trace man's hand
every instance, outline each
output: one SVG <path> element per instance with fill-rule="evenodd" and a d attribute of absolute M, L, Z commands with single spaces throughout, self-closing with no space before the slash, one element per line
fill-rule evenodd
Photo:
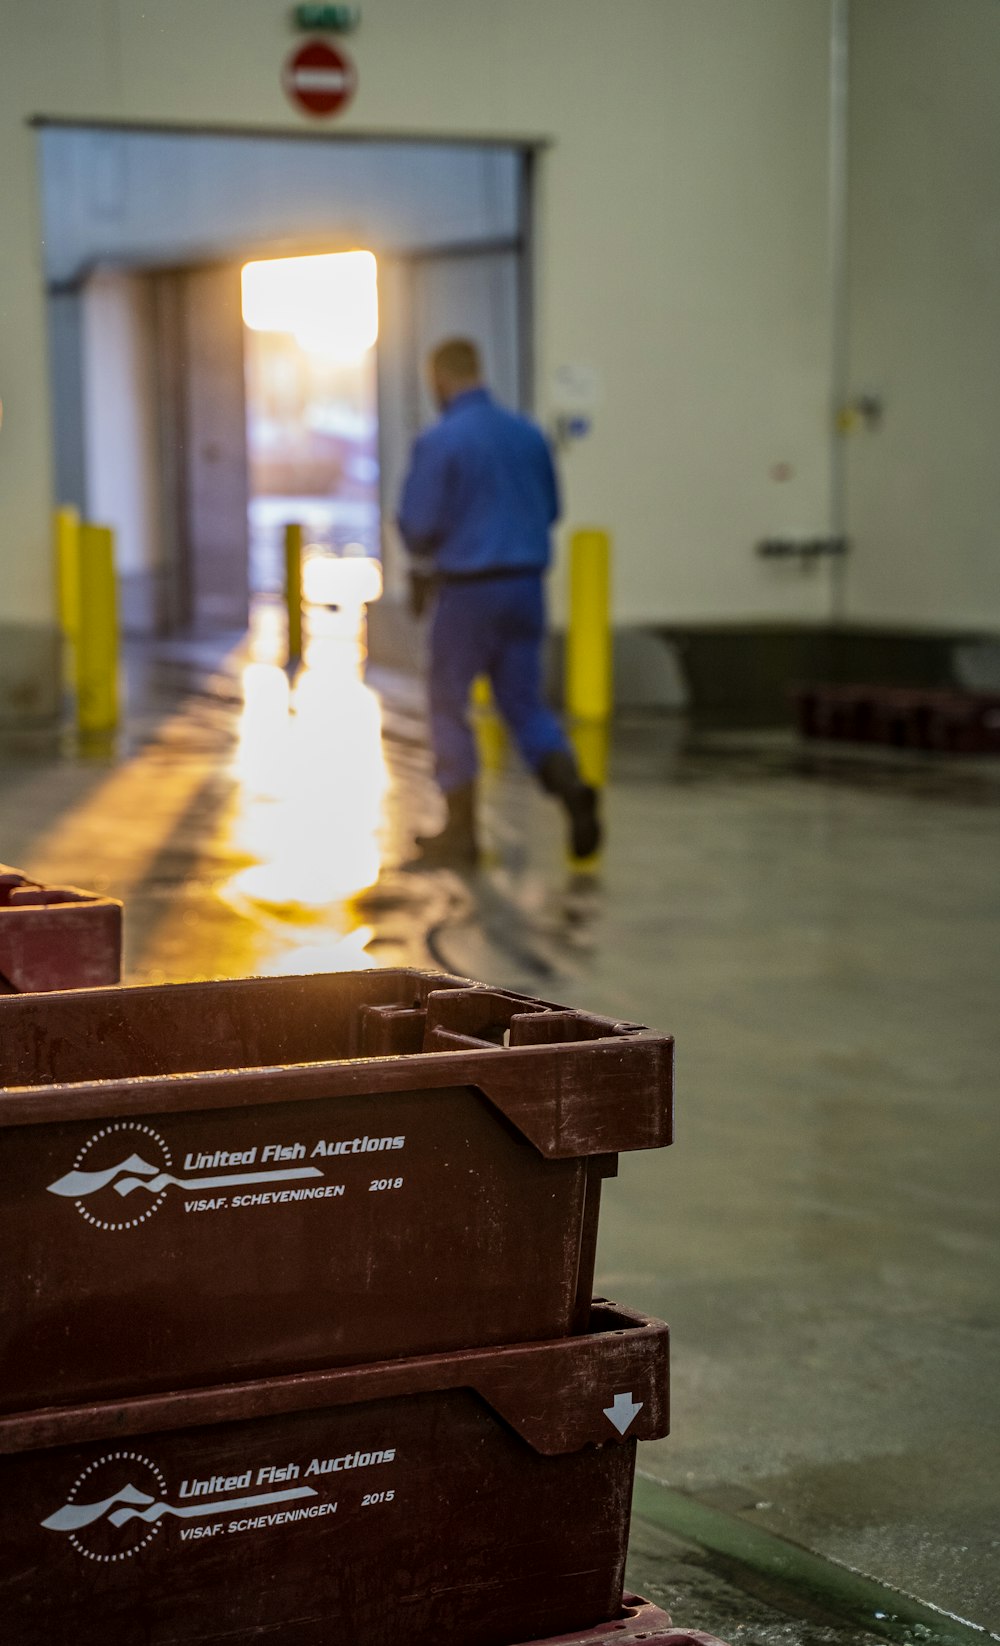
<path fill-rule="evenodd" d="M 428 572 L 412 569 L 409 574 L 409 607 L 411 615 L 415 618 L 422 617 L 430 603 L 435 584 L 434 576 Z"/>

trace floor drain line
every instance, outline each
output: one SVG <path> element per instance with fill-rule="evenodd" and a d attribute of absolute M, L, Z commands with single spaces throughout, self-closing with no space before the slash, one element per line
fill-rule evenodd
<path fill-rule="evenodd" d="M 641 1472 L 636 1475 L 633 1511 L 637 1518 L 771 1579 L 788 1590 L 823 1602 L 830 1612 L 902 1646 L 967 1646 L 1000 1640 L 988 1630 L 885 1585 L 875 1579 L 812 1552 L 735 1516 L 711 1507 Z"/>

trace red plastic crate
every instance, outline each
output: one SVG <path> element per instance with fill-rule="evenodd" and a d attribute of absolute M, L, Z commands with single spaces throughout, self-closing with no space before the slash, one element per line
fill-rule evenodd
<path fill-rule="evenodd" d="M 211 1646 L 266 1639 L 270 1646 L 493 1646 L 593 1629 L 595 1621 L 620 1619 L 636 1440 L 662 1436 L 668 1427 L 668 1333 L 662 1324 L 606 1304 L 595 1306 L 590 1333 L 558 1341 L 457 1353 L 117 1402 L 31 1412 L 0 1419 L 0 1541 L 4 1547 L 3 1646 L 70 1641 L 76 1646 Z"/>
<path fill-rule="evenodd" d="M 634 1595 L 626 1594 L 623 1599 L 621 1611 L 615 1619 L 586 1629 L 546 1640 L 524 1643 L 524 1646 L 604 1646 L 627 1646 L 631 1643 L 643 1642 L 645 1646 L 726 1646 L 718 1638 L 707 1633 L 674 1628 L 667 1613 Z"/>
<path fill-rule="evenodd" d="M 66 886 L 44 886 L 30 880 L 21 871 L 0 864 L 0 993 L 20 993 L 115 985 L 120 979 L 123 905 L 117 900 Z"/>
<path fill-rule="evenodd" d="M 549 1338 L 584 1329 L 590 1313 L 601 1180 L 615 1172 L 617 1150 L 659 1147 L 670 1138 L 672 1042 L 665 1036 L 432 974 L 390 971 L 5 997 L 0 1011 L 0 1410 L 186 1387 L 494 1343 Z"/>
<path fill-rule="evenodd" d="M 926 688 L 880 685 L 841 685 L 815 684 L 797 687 L 792 694 L 800 732 L 807 737 L 881 745 L 946 753 L 985 754 L 1000 752 L 1000 694 L 978 693 L 951 688 Z"/>

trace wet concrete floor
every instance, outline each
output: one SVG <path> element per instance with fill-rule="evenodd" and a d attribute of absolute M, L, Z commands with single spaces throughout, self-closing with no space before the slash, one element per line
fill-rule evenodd
<path fill-rule="evenodd" d="M 695 1502 L 783 1537 L 979 1625 L 1000 1631 L 1000 1304 L 996 1170 L 997 961 L 1000 956 L 1000 770 L 993 764 L 799 750 L 790 737 L 697 737 L 681 724 L 654 718 L 617 727 L 610 752 L 609 846 L 596 873 L 570 873 L 557 815 L 487 732 L 483 807 L 490 859 L 474 877 L 400 872 L 415 828 L 436 819 L 436 802 L 413 682 L 382 674 L 363 682 L 333 618 L 290 688 L 272 625 L 260 624 L 254 648 L 203 677 L 199 649 L 137 658 L 128 728 L 112 749 L 8 737 L 0 761 L 0 857 L 42 880 L 70 880 L 126 898 L 128 980 L 153 981 L 406 963 L 444 968 L 672 1031 L 678 1038 L 677 1144 L 666 1155 L 623 1157 L 619 1180 L 607 1187 L 598 1281 L 608 1294 L 671 1320 L 674 1344 L 674 1435 L 644 1449 L 642 1468 Z M 744 1643 L 862 1641 L 823 1613 L 795 1616 L 680 1541 L 638 1522 L 632 1575 L 681 1621 Z"/>
<path fill-rule="evenodd" d="M 632 1523 L 628 1575 L 629 1586 L 665 1610 L 676 1628 L 697 1629 L 716 1636 L 729 1646 L 874 1646 L 884 1638 L 835 1615 L 822 1601 L 769 1582 L 744 1566 L 729 1562 L 636 1516 Z"/>

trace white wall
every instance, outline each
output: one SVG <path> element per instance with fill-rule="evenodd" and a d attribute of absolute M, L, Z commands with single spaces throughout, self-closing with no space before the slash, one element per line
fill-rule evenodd
<path fill-rule="evenodd" d="M 120 575 L 138 596 L 128 607 L 138 628 L 151 627 L 155 600 L 155 572 L 161 561 L 157 473 L 159 457 L 156 412 L 155 357 L 152 299 L 149 283 L 140 277 L 107 272 L 96 275 L 86 285 L 83 296 L 83 364 L 86 479 L 86 507 L 89 518 L 114 529 L 116 536 L 116 564 Z M 149 614 L 142 622 L 143 606 Z"/>
<path fill-rule="evenodd" d="M 827 263 L 825 194 L 828 7 L 812 1 L 660 3 L 616 7 L 611 28 L 595 13 L 571 33 L 557 6 L 538 7 L 544 44 L 527 62 L 525 91 L 541 117 L 551 94 L 550 60 L 573 39 L 574 61 L 560 81 L 561 137 L 543 173 L 542 379 L 563 359 L 594 362 L 604 379 L 605 399 L 593 437 L 567 459 L 568 501 L 573 517 L 612 526 L 618 547 L 614 599 L 620 621 L 821 617 L 828 608 L 828 571 L 763 565 L 752 551 L 758 538 L 785 531 L 825 532 L 829 505 L 825 435 L 828 391 Z M 786 461 L 794 472 L 787 483 L 770 479 L 771 466 Z"/>
<path fill-rule="evenodd" d="M 754 540 L 776 530 L 824 531 L 827 519 L 827 311 L 825 203 L 828 0 L 625 0 L 612 10 L 597 0 L 509 0 L 491 6 L 463 0 L 366 0 L 361 29 L 351 41 L 361 89 L 340 130 L 553 139 L 541 163 L 539 210 L 539 409 L 545 411 L 550 373 L 563 361 L 584 361 L 599 369 L 605 394 L 594 432 L 566 461 L 569 518 L 609 524 L 618 540 L 616 603 L 620 620 L 823 617 L 829 604 L 825 570 L 790 575 L 759 563 Z M 50 613 L 47 535 L 51 499 L 39 208 L 32 117 L 316 129 L 288 106 L 280 85 L 280 65 L 293 44 L 285 9 L 269 0 L 178 0 L 153 8 L 131 0 L 38 0 L 7 10 L 0 66 L 0 221 L 0 321 L 4 339 L 0 370 L 8 417 L 0 440 L 0 566 L 11 612 L 31 621 Z M 795 471 L 785 483 L 770 478 L 771 465 L 785 462 Z"/>
<path fill-rule="evenodd" d="M 854 545 L 847 579 L 848 615 L 866 620 L 988 629 L 1000 626 L 1000 4 L 995 0 L 856 0 L 852 13 L 851 94 L 850 246 L 853 391 L 882 395 L 885 409 L 881 428 L 851 437 L 848 458 L 848 525 Z"/>

